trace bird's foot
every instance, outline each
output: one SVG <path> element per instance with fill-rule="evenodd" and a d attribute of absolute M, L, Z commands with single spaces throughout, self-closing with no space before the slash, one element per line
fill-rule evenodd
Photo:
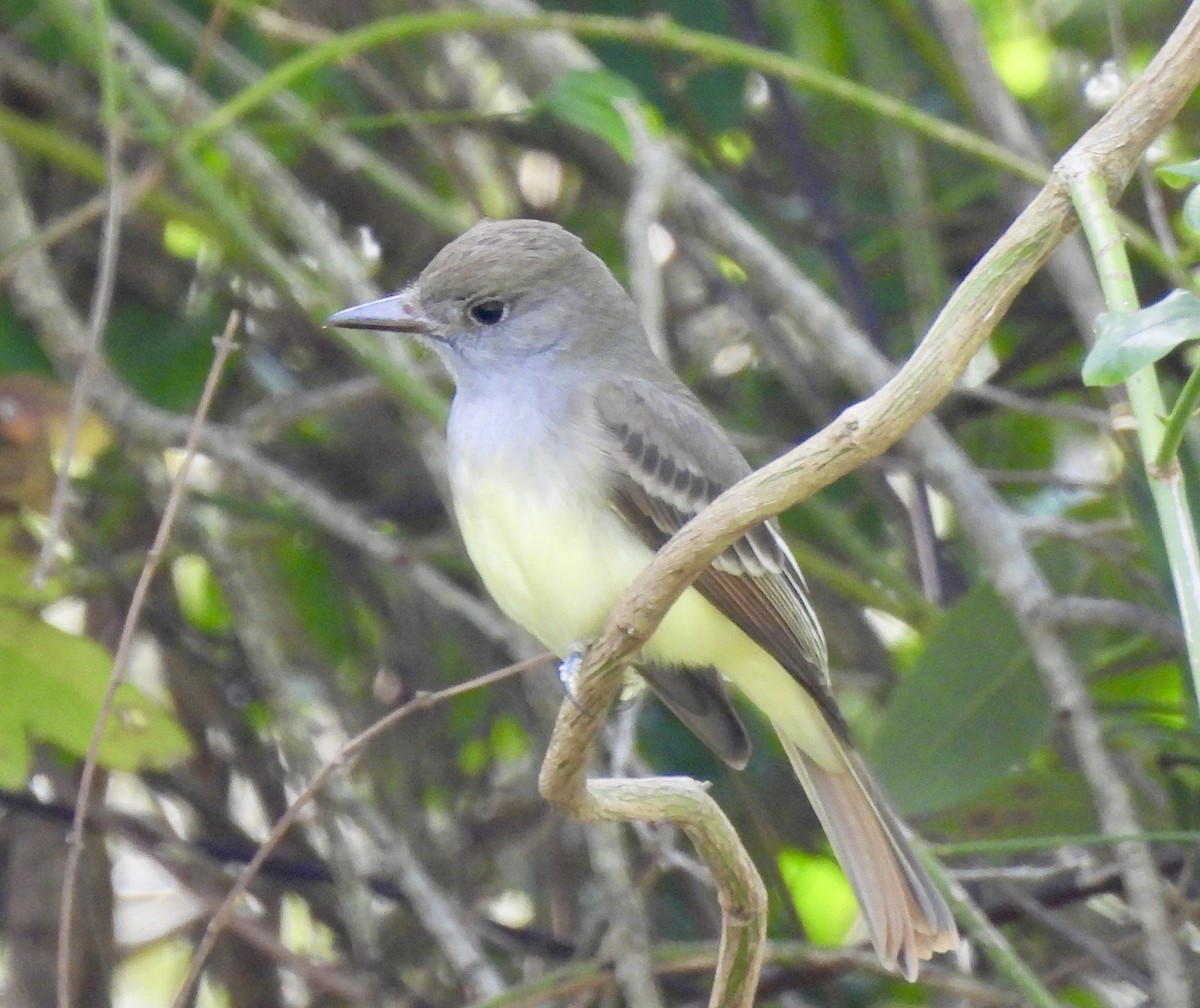
<path fill-rule="evenodd" d="M 573 644 L 568 654 L 559 665 L 558 676 L 566 696 L 581 713 L 588 713 L 576 700 L 576 694 L 584 657 L 586 653 L 588 644 L 578 642 Z"/>

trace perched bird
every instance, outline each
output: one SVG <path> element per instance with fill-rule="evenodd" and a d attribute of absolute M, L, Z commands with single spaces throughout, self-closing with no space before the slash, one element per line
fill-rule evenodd
<path fill-rule="evenodd" d="M 454 510 L 471 559 L 499 607 L 562 659 L 578 652 L 602 630 L 611 608 L 658 548 L 715 497 L 750 472 L 750 467 L 706 408 L 651 350 L 630 298 L 602 262 L 576 237 L 555 224 L 530 219 L 481 222 L 441 250 L 412 284 L 392 296 L 335 313 L 327 325 L 409 334 L 436 351 L 456 385 L 447 431 L 449 477 Z M 825 640 L 808 598 L 805 580 L 773 521 L 750 530 L 715 560 L 680 597 L 633 661 L 638 671 L 673 712 L 728 764 L 740 770 L 748 760 L 751 743 L 724 687 L 728 679 L 772 724 L 854 890 L 875 947 L 883 963 L 913 980 L 920 961 L 958 944 L 950 910 L 905 839 L 904 828 L 854 748 L 832 697 Z"/>

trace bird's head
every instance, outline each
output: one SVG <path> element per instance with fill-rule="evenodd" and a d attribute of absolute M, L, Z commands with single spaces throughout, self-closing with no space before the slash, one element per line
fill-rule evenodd
<path fill-rule="evenodd" d="M 545 355 L 565 359 L 632 346 L 647 349 L 631 300 L 606 267 L 577 237 L 554 223 L 535 220 L 482 221 L 441 250 L 411 285 L 388 297 L 339 311 L 328 319 L 326 325 L 409 334 L 434 348 L 459 384 L 479 369 L 496 369 L 512 364 L 525 365 Z"/>

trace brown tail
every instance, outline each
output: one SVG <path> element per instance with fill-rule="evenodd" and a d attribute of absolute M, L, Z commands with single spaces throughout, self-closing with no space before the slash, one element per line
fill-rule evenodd
<path fill-rule="evenodd" d="M 949 908 L 906 839 L 904 827 L 857 754 L 841 746 L 845 769 L 830 771 L 820 766 L 781 734 L 784 748 L 855 892 L 875 949 L 883 963 L 913 981 L 917 977 L 920 961 L 958 945 L 958 933 Z"/>

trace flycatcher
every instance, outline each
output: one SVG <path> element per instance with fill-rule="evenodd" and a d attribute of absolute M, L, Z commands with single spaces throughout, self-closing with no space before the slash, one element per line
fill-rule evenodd
<path fill-rule="evenodd" d="M 630 298 L 602 262 L 573 235 L 551 222 L 484 221 L 444 248 L 411 285 L 393 296 L 337 312 L 328 325 L 410 334 L 436 351 L 457 385 L 447 429 L 449 475 L 454 510 L 472 562 L 500 608 L 562 659 L 578 652 L 601 631 L 615 602 L 669 536 L 751 469 L 708 410 L 651 350 Z M 804 578 L 773 521 L 750 530 L 715 560 L 677 600 L 633 664 L 670 709 L 727 763 L 740 770 L 748 761 L 750 741 L 724 687 L 728 680 L 771 721 L 849 879 L 881 961 L 914 980 L 920 961 L 957 945 L 957 929 L 946 904 L 906 840 L 902 824 L 854 748 L 832 697 L 825 640 L 810 603 Z"/>

